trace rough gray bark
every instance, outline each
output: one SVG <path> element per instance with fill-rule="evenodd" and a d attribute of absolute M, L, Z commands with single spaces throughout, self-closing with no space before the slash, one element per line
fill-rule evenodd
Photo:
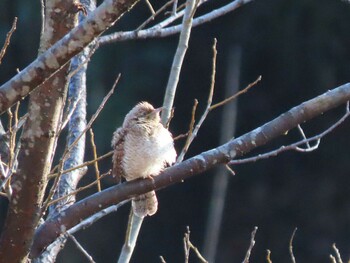
<path fill-rule="evenodd" d="M 30 95 L 28 110 L 28 118 L 25 123 L 21 137 L 21 146 L 18 158 L 18 167 L 11 179 L 12 193 L 3 231 L 0 240 L 0 262 L 26 262 L 27 258 L 33 239 L 35 230 L 43 213 L 42 208 L 42 204 L 47 183 L 47 176 L 50 172 L 53 155 L 54 154 L 59 126 L 66 97 L 67 88 L 66 87 L 68 66 L 64 66 L 34 92 Z M 77 11 L 70 12 L 75 5 L 71 2 L 67 5 L 66 0 L 55 0 L 53 1 L 48 1 L 46 7 L 46 15 L 44 32 L 41 36 L 40 51 L 46 50 L 75 26 L 77 21 Z M 57 10 L 68 10 L 68 12 L 57 13 Z M 9 96 L 7 101 L 10 101 Z"/>
<path fill-rule="evenodd" d="M 97 37 L 114 24 L 117 20 L 134 6 L 139 0 L 121 0 L 117 1 L 111 0 L 106 0 L 81 23 L 40 56 L 28 66 L 10 80 L 0 87 L 0 113 L 2 113 L 7 109 L 27 95 L 42 83 L 47 80 L 73 57 L 79 53 Z M 66 14 L 71 10 L 68 8 L 64 8 L 62 13 Z M 72 1 L 65 1 L 68 3 L 72 3 Z"/>
<path fill-rule="evenodd" d="M 71 145 L 86 128 L 86 80 L 87 60 L 92 47 L 88 46 L 82 52 L 72 59 L 70 70 L 71 73 L 77 71 L 70 80 L 68 91 L 68 100 L 69 104 L 67 109 L 67 113 L 71 114 L 68 124 L 67 148 Z M 54 199 L 67 195 L 76 189 L 77 186 L 84 173 L 85 169 L 77 169 L 61 176 L 57 189 L 54 195 Z M 84 160 L 85 148 L 85 133 L 72 149 L 68 158 L 64 163 L 63 168 L 64 170 L 82 164 Z M 67 239 L 66 236 L 60 236 L 50 247 L 50 249 L 44 251 L 34 262 L 41 263 L 51 263 L 56 262 L 56 258 L 59 252 L 63 249 Z M 51 206 L 50 206 L 48 218 L 49 217 L 53 216 L 63 210 L 76 201 L 74 195 L 67 200 L 63 200 Z M 96 7 L 95 1 L 91 0 L 82 0 L 81 2 L 85 7 L 90 14 Z M 79 21 L 82 21 L 86 17 L 81 13 L 79 16 Z M 67 118 L 68 116 L 63 116 Z"/>

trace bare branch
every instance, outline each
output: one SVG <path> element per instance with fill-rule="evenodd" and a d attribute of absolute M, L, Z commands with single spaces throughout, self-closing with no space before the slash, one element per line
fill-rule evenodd
<path fill-rule="evenodd" d="M 8 108 L 52 76 L 57 71 L 73 57 L 80 52 L 98 36 L 115 23 L 120 17 L 134 6 L 138 0 L 129 0 L 123 1 L 105 0 L 96 10 L 92 12 L 77 26 L 64 37 L 53 45 L 28 66 L 10 80 L 0 87 L 0 114 Z"/>
<path fill-rule="evenodd" d="M 172 15 L 175 16 L 177 12 L 177 10 L 178 0 L 175 0 L 173 3 Z"/>
<path fill-rule="evenodd" d="M 289 244 L 289 250 L 292 263 L 296 263 L 295 257 L 293 251 L 293 241 L 295 234 L 297 230 L 297 228 L 295 228 L 292 234 Z"/>
<path fill-rule="evenodd" d="M 101 191 L 100 174 L 99 168 L 98 166 L 98 162 L 95 162 L 94 164 L 95 172 L 97 183 L 97 189 L 99 193 Z M 93 156 L 96 161 L 97 158 L 97 152 L 95 143 L 94 138 L 94 134 L 92 128 L 88 131 L 90 131 L 91 145 L 93 149 Z"/>
<path fill-rule="evenodd" d="M 225 99 L 222 101 L 211 106 L 209 110 L 212 110 L 216 108 L 224 105 L 235 99 L 239 96 L 245 93 L 251 88 L 257 84 L 257 83 L 261 81 L 262 77 L 261 74 L 255 81 L 247 85 L 247 87 L 240 91 L 230 97 Z"/>
<path fill-rule="evenodd" d="M 148 7 L 152 14 L 153 17 L 155 14 L 155 13 L 154 9 L 152 5 L 149 1 L 150 0 L 145 0 L 146 3 Z"/>
<path fill-rule="evenodd" d="M 2 62 L 2 60 L 3 58 L 6 53 L 7 47 L 9 46 L 11 37 L 13 33 L 16 29 L 17 21 L 18 20 L 17 17 L 15 17 L 11 28 L 9 32 L 7 33 L 6 37 L 5 42 L 0 52 L 0 66 Z"/>
<path fill-rule="evenodd" d="M 196 0 L 187 0 L 186 9 L 185 7 L 185 12 L 182 23 L 182 29 L 180 34 L 179 41 L 177 48 L 172 65 L 170 75 L 169 77 L 165 95 L 164 94 L 163 108 L 161 116 L 161 122 L 165 125 L 170 117 L 172 108 L 179 79 L 180 73 L 188 45 L 192 27 L 192 23 L 193 19 L 192 14 L 196 8 L 195 3 L 196 5 Z"/>
<path fill-rule="evenodd" d="M 253 232 L 252 230 L 250 244 L 248 249 L 244 260 L 243 263 L 249 263 L 250 256 L 253 248 L 255 244 L 255 236 L 258 229 L 257 225 L 256 227 L 255 225 Z"/>
<path fill-rule="evenodd" d="M 113 93 L 118 83 L 121 76 L 121 74 L 119 74 L 116 79 L 111 89 L 108 93 L 104 98 L 99 106 L 97 110 L 91 118 L 86 127 L 83 131 L 76 139 L 68 148 L 63 155 L 63 159 L 64 159 L 66 154 L 68 154 L 79 140 L 86 132 L 87 130 L 91 128 L 92 125 L 104 107 L 106 103 Z"/>
<path fill-rule="evenodd" d="M 208 261 L 202 256 L 197 247 L 194 246 L 190 240 L 190 230 L 188 226 L 187 227 L 187 231 L 184 236 L 183 243 L 184 241 L 185 259 L 185 263 L 187 263 L 189 262 L 189 258 L 190 250 L 192 249 L 195 253 L 199 260 L 203 263 L 208 263 Z"/>
<path fill-rule="evenodd" d="M 271 252 L 268 248 L 267 252 L 267 256 L 266 259 L 268 263 L 272 263 L 270 256 L 271 256 Z"/>
<path fill-rule="evenodd" d="M 228 165 L 226 164 L 225 166 L 228 171 L 229 171 L 231 175 L 235 176 L 236 174 L 232 168 Z"/>
<path fill-rule="evenodd" d="M 143 39 L 161 37 L 165 37 L 179 33 L 183 29 L 181 24 L 164 28 L 164 26 L 168 25 L 183 15 L 183 11 L 181 11 L 172 16 L 171 15 L 171 20 L 164 24 L 160 23 L 157 25 L 148 29 L 137 31 L 133 31 L 119 32 L 104 36 L 99 38 L 99 43 L 102 45 L 120 41 L 123 41 L 135 39 Z M 204 15 L 198 17 L 193 20 L 192 27 L 195 27 L 211 21 L 226 14 L 235 10 L 243 5 L 254 0 L 236 0 L 218 9 L 212 11 Z M 199 3 L 205 2 L 204 0 Z"/>
<path fill-rule="evenodd" d="M 336 258 L 338 263 L 343 263 L 340 253 L 338 249 L 339 248 L 337 248 L 335 243 L 334 242 L 332 246 L 335 252 Z"/>
<path fill-rule="evenodd" d="M 157 16 L 162 12 L 176 0 L 171 0 L 166 3 L 153 14 L 139 26 L 136 30 L 136 31 L 140 31 L 142 29 Z"/>
<path fill-rule="evenodd" d="M 343 123 L 350 115 L 349 106 L 349 102 L 347 102 L 346 111 L 346 113 L 335 123 L 327 129 L 321 133 L 317 135 L 297 142 L 289 145 L 287 146 L 281 146 L 281 147 L 277 149 L 263 154 L 259 154 L 258 156 L 242 159 L 233 160 L 229 162 L 229 165 L 234 165 L 246 163 L 253 162 L 260 160 L 265 159 L 276 156 L 281 153 L 286 151 L 293 150 L 300 152 L 310 152 L 317 149 L 320 143 L 321 138 L 322 138 L 331 132 L 337 127 Z M 297 146 L 312 142 L 316 140 L 316 144 L 314 146 L 304 149 L 303 149 Z"/>
<path fill-rule="evenodd" d="M 214 92 L 215 83 L 216 69 L 216 65 L 217 51 L 216 47 L 217 41 L 215 38 L 214 41 L 212 48 L 213 52 L 212 63 L 212 68 L 211 81 L 209 93 L 207 101 L 207 105 L 205 110 L 197 124 L 187 139 L 184 147 L 182 151 L 178 157 L 176 163 L 181 163 L 190 145 L 196 136 L 201 126 L 205 120 L 210 110 L 211 105 Z"/>
<path fill-rule="evenodd" d="M 73 235 L 72 235 L 68 232 L 66 232 L 66 235 L 74 242 L 78 249 L 78 250 L 82 252 L 82 253 L 87 259 L 90 263 L 95 263 L 95 262 L 91 256 L 92 255 L 89 255 L 87 251 L 83 248 Z"/>
<path fill-rule="evenodd" d="M 332 263 L 337 263 L 336 258 L 332 255 L 330 253 L 330 258 Z"/>
<path fill-rule="evenodd" d="M 301 126 L 302 125 L 298 125 L 297 127 L 304 140 L 308 139 L 307 138 Z M 310 144 L 309 143 L 308 141 L 306 144 L 307 148 L 311 148 Z"/>
<path fill-rule="evenodd" d="M 128 223 L 128 227 L 127 231 L 124 245 L 123 245 L 121 253 L 118 260 L 118 263 L 128 263 L 130 260 L 135 247 L 139 232 L 142 225 L 143 219 L 144 218 L 139 217 L 133 213 L 133 210 L 131 209 Z"/>
<path fill-rule="evenodd" d="M 72 234 L 77 232 L 83 229 L 85 229 L 89 227 L 102 218 L 107 215 L 113 212 L 117 212 L 117 211 L 122 205 L 126 204 L 129 200 L 125 200 L 125 201 L 118 203 L 120 204 L 113 205 L 101 210 L 100 211 L 85 219 L 78 224 L 72 228 L 67 231 L 71 234 Z"/>
<path fill-rule="evenodd" d="M 194 104 L 192 108 L 191 119 L 188 131 L 186 134 L 187 136 L 185 144 L 177 160 L 177 163 L 182 161 L 183 157 L 188 150 L 189 147 L 193 139 L 192 135 L 195 122 L 195 115 L 198 103 L 198 101 L 196 98 L 194 101 Z M 175 137 L 174 140 L 176 139 Z"/>
<path fill-rule="evenodd" d="M 63 170 L 62 173 L 68 173 L 75 170 L 88 166 L 94 164 L 94 163 L 106 158 L 113 155 L 113 151 L 111 151 L 97 158 L 83 163 L 77 166 L 70 168 L 66 170 Z M 51 179 L 59 175 L 57 174 L 59 173 L 52 173 L 48 175 L 48 178 Z"/>
<path fill-rule="evenodd" d="M 80 187 L 77 189 L 73 191 L 66 195 L 59 197 L 58 198 L 48 202 L 48 205 L 51 205 L 56 203 L 78 193 L 82 191 L 92 187 L 92 186 L 97 185 L 99 184 L 101 179 L 111 174 L 111 171 L 108 171 L 108 172 L 101 175 L 101 176 L 91 183 L 87 185 Z"/>

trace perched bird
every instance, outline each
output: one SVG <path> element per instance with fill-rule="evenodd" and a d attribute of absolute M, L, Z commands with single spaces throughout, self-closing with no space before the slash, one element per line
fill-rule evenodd
<path fill-rule="evenodd" d="M 158 175 L 166 166 L 174 163 L 176 159 L 176 153 L 171 133 L 160 123 L 160 112 L 162 108 L 155 109 L 152 105 L 147 102 L 140 102 L 126 115 L 122 126 L 113 133 L 112 146 L 114 150 L 113 159 L 113 164 L 112 175 L 119 178 L 123 177 L 128 181 L 134 180 L 140 178 L 145 178 Z M 150 216 L 156 213 L 158 205 L 157 197 L 154 191 L 133 198 L 132 203 L 133 210 L 136 215 L 140 217 Z"/>

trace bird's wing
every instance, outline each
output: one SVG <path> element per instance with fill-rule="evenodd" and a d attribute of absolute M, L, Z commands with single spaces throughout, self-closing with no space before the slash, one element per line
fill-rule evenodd
<path fill-rule="evenodd" d="M 114 132 L 112 142 L 112 146 L 114 150 L 112 161 L 113 163 L 112 172 L 112 176 L 117 179 L 115 180 L 119 183 L 121 179 L 122 176 L 124 176 L 124 171 L 122 167 L 122 162 L 124 155 L 124 149 L 125 131 L 123 128 L 119 128 Z"/>

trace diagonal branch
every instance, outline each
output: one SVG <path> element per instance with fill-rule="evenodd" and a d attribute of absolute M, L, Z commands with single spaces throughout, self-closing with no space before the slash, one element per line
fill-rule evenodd
<path fill-rule="evenodd" d="M 1 49 L 0 54 L 0 66 L 2 62 L 2 60 L 6 52 L 8 45 L 9 47 L 11 37 L 13 33 L 16 29 L 17 21 L 17 17 L 15 17 L 11 28 L 9 32 L 7 33 L 4 45 L 3 46 Z"/>
<path fill-rule="evenodd" d="M 8 108 L 21 99 L 49 78 L 73 57 L 80 52 L 97 37 L 110 27 L 137 3 L 139 0 L 121 0 L 117 1 L 113 0 L 105 0 L 102 4 L 83 21 L 69 33 L 60 40 L 23 70 L 7 82 L 0 87 L 0 113 L 2 113 Z"/>
<path fill-rule="evenodd" d="M 62 229 L 69 229 L 77 224 L 83 219 L 90 216 L 100 210 L 117 203 L 130 198 L 153 190 L 157 190 L 171 185 L 184 180 L 208 170 L 219 164 L 225 164 L 231 160 L 247 153 L 252 150 L 269 142 L 295 127 L 299 124 L 307 121 L 347 102 L 350 98 L 350 82 L 330 91 L 303 103 L 293 108 L 269 122 L 253 130 L 214 149 L 209 150 L 182 162 L 165 170 L 159 175 L 151 179 L 138 180 L 124 183 L 108 188 L 103 191 L 90 196 L 76 203 L 67 209 L 62 213 L 48 220 L 38 228 L 35 236 L 34 243 L 32 247 L 31 256 L 35 257 L 59 235 L 63 233 Z"/>

